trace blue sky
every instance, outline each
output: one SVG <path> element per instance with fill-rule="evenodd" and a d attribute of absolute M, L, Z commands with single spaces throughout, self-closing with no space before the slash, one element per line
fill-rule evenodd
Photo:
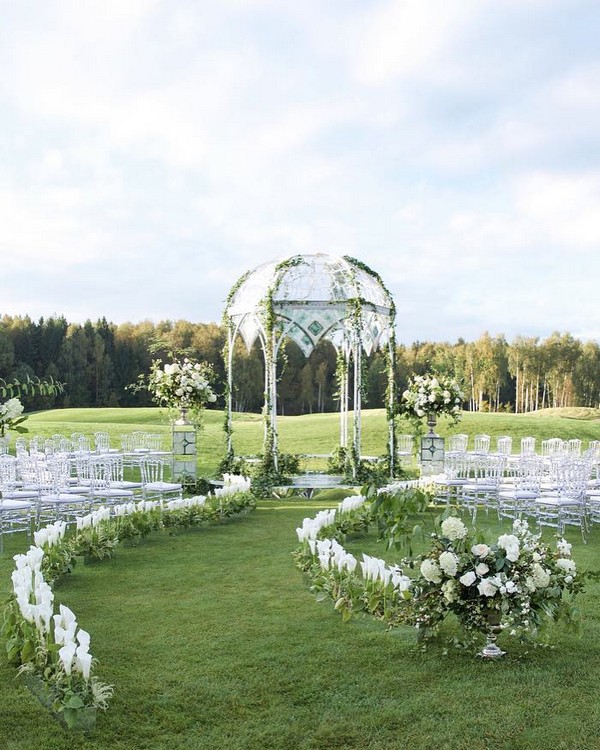
<path fill-rule="evenodd" d="M 170 319 L 219 321 L 229 288 L 244 271 L 268 260 L 317 251 L 357 257 L 380 273 L 398 305 L 398 341 L 475 339 L 482 333 L 546 337 L 557 329 L 585 339 L 600 339 L 598 280 L 600 268 L 600 5 L 596 2 L 540 0 L 301 0 L 0 0 L 0 259 L 3 279 L 0 313 L 37 317 L 58 314 L 79 322 L 104 316 L 115 322 Z"/>

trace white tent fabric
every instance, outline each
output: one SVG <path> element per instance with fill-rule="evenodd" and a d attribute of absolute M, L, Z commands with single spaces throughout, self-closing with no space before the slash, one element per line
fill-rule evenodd
<path fill-rule="evenodd" d="M 226 313 L 250 350 L 257 339 L 264 335 L 264 302 L 272 289 L 273 308 L 278 320 L 279 332 L 296 343 L 307 357 L 322 338 L 331 341 L 338 349 L 342 347 L 344 339 L 352 341 L 355 334 L 352 312 L 354 301 L 359 300 L 362 316 L 359 335 L 364 352 L 368 354 L 388 341 L 392 300 L 382 284 L 359 265 L 355 265 L 351 259 L 319 254 L 296 256 L 288 261 L 274 261 L 261 265 L 246 275 L 229 302 Z"/>

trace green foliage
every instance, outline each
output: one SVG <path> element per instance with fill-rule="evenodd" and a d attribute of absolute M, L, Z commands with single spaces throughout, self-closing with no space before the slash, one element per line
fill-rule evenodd
<path fill-rule="evenodd" d="M 24 378 L 20 379 L 16 377 L 8 380 L 0 377 L 0 398 L 19 398 L 25 396 L 33 396 L 37 394 L 44 396 L 52 396 L 64 391 L 65 384 L 54 380 L 52 376 L 43 380 L 36 376 L 32 377 L 27 373 Z"/>
<path fill-rule="evenodd" d="M 377 494 L 372 503 L 372 513 L 377 522 L 379 539 L 384 541 L 387 549 L 405 549 L 408 554 L 412 554 L 412 544 L 414 539 L 423 538 L 423 526 L 426 512 L 432 500 L 431 494 L 420 488 L 412 488 L 396 492 L 382 492 Z"/>
<path fill-rule="evenodd" d="M 450 642 L 461 648 L 472 647 L 488 632 L 491 625 L 532 645 L 542 642 L 550 623 L 561 621 L 573 632 L 579 631 L 580 616 L 573 599 L 583 591 L 585 582 L 598 580 L 600 573 L 576 573 L 576 565 L 570 558 L 571 544 L 559 537 L 555 550 L 532 533 L 526 521 L 515 521 L 510 533 L 499 536 L 496 543 L 487 545 L 482 530 L 469 530 L 459 518 L 445 514 L 434 519 L 435 532 L 430 533 L 430 549 L 415 558 L 412 554 L 412 540 L 423 540 L 423 523 L 431 497 L 417 489 L 406 489 L 394 494 L 377 492 L 371 503 L 342 512 L 342 505 L 329 525 L 319 524 L 317 537 L 307 535 L 293 554 L 296 564 L 309 578 L 310 587 L 319 602 L 329 598 L 345 622 L 355 613 L 367 613 L 391 626 L 410 625 L 416 628 L 419 644 L 437 638 L 448 615 L 453 614 L 460 623 L 461 633 L 451 636 Z M 384 560 L 363 555 L 363 575 L 356 575 L 357 559 L 340 545 L 355 525 L 367 531 L 371 521 L 377 521 L 380 541 L 385 539 L 388 549 L 407 548 L 410 555 L 391 568 Z M 303 524 L 304 534 L 310 532 L 311 526 Z"/>
<path fill-rule="evenodd" d="M 111 519 L 111 528 L 118 541 L 124 541 L 135 542 L 146 537 L 151 532 L 160 530 L 163 526 L 164 520 L 162 512 L 158 509 L 151 510 L 138 510 L 124 516 L 117 516 Z"/>
<path fill-rule="evenodd" d="M 77 551 L 77 545 L 74 538 L 64 540 L 60 545 L 44 546 L 45 553 L 42 562 L 42 571 L 45 580 L 52 584 L 60 579 L 65 575 L 72 572 L 76 563 L 76 556 L 81 553 Z"/>
<path fill-rule="evenodd" d="M 350 458 L 351 450 L 339 445 L 329 456 L 327 466 L 328 473 L 342 475 L 346 484 L 354 483 L 362 485 L 366 484 L 376 487 L 382 487 L 390 482 L 390 471 L 389 454 L 381 456 L 375 461 L 364 459 L 356 461 L 354 466 Z M 404 472 L 398 467 L 395 474 L 397 479 L 405 478 Z"/>
<path fill-rule="evenodd" d="M 279 453 L 277 459 L 277 467 L 275 466 L 274 459 L 272 452 L 268 451 L 263 455 L 259 456 L 260 461 L 250 471 L 252 492 L 256 498 L 271 496 L 274 487 L 289 485 L 291 481 L 291 476 L 298 473 L 300 466 L 300 455 Z"/>
<path fill-rule="evenodd" d="M 92 528 L 86 528 L 78 532 L 70 547 L 74 555 L 81 556 L 88 561 L 94 560 L 99 561 L 107 559 L 112 559 L 115 555 L 117 546 L 120 540 L 119 534 L 111 523 L 102 523 Z"/>

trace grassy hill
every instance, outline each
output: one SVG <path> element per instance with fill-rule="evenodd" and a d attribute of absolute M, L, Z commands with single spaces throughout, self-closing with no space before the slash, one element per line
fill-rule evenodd
<path fill-rule="evenodd" d="M 600 410 L 586 408 L 543 409 L 532 414 L 482 413 L 464 412 L 460 423 L 451 427 L 446 419 L 441 420 L 437 427 L 439 434 L 446 436 L 459 432 L 469 434 L 471 447 L 474 435 L 482 433 L 492 436 L 492 448 L 500 435 L 511 435 L 513 439 L 513 451 L 518 452 L 522 436 L 535 436 L 539 446 L 543 439 L 558 437 L 564 439 L 581 438 L 585 447 L 590 440 L 600 439 Z M 163 433 L 166 447 L 170 440 L 170 429 L 165 412 L 157 408 L 91 408 L 87 409 L 62 409 L 33 413 L 26 423 L 30 436 L 37 434 L 47 437 L 55 433 L 69 435 L 74 431 L 92 435 L 97 430 L 110 432 L 112 446 L 120 446 L 120 435 L 137 430 Z M 339 415 L 334 413 L 278 417 L 279 442 L 282 452 L 329 454 L 339 442 Z M 223 431 L 223 412 L 214 410 L 205 411 L 204 425 L 199 441 L 199 469 L 202 474 L 213 473 L 225 452 L 225 437 Z M 234 447 L 237 455 L 249 455 L 261 452 L 263 427 L 261 414 L 234 414 Z M 387 428 L 384 409 L 363 410 L 362 423 L 362 451 L 368 455 L 380 455 L 386 452 Z M 411 432 L 411 427 L 405 420 L 399 420 L 399 432 Z"/>

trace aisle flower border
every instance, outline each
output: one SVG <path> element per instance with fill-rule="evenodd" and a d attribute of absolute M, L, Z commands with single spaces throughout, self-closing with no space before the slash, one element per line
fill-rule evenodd
<path fill-rule="evenodd" d="M 95 709 L 106 710 L 114 688 L 103 683 L 94 673 L 97 662 L 90 652 L 90 634 L 79 627 L 74 613 L 63 604 L 59 604 L 57 613 L 53 586 L 63 576 L 73 570 L 77 556 L 100 561 L 113 557 L 118 543 L 126 540 L 141 539 L 151 532 L 163 529 L 187 529 L 211 522 L 217 522 L 256 508 L 256 499 L 249 489 L 249 481 L 242 477 L 227 476 L 223 487 L 215 489 L 213 495 L 178 499 L 167 502 L 160 500 L 142 500 L 110 507 L 104 506 L 78 519 L 74 536 L 66 537 L 66 523 L 62 521 L 47 525 L 34 533 L 34 543 L 26 553 L 14 555 L 16 567 L 12 574 L 13 590 L 6 605 L 3 629 L 8 660 L 16 666 L 25 683 L 40 700 L 67 728 L 89 731 L 95 726 Z"/>
<path fill-rule="evenodd" d="M 339 542 L 349 534 L 368 529 L 369 525 L 382 519 L 374 504 L 361 496 L 351 496 L 332 509 L 319 511 L 314 518 L 306 518 L 296 531 L 300 546 L 292 553 L 298 568 L 308 576 L 311 590 L 319 601 L 330 599 L 345 622 L 358 613 L 366 613 L 390 626 L 409 625 L 417 629 L 417 640 L 424 645 L 440 635 L 440 626 L 449 612 L 457 614 L 464 633 L 451 639 L 454 646 L 471 648 L 480 642 L 491 622 L 508 635 L 534 645 L 547 622 L 561 620 L 574 629 L 578 626 L 571 598 L 581 592 L 586 577 L 597 577 L 593 572 L 579 573 L 570 555 L 571 545 L 558 538 L 555 551 L 529 530 L 527 521 L 516 520 L 512 534 L 502 534 L 494 545 L 485 545 L 481 531 L 469 531 L 460 519 L 447 511 L 437 520 L 439 532 L 431 535 L 432 543 L 429 551 L 412 559 L 407 557 L 398 565 L 389 565 L 383 560 L 363 553 L 360 561 Z M 413 486 L 427 487 L 423 480 L 384 487 L 379 493 L 400 496 Z M 418 570 L 417 575 L 405 575 L 405 569 Z M 388 538 L 388 547 L 393 545 L 393 533 Z M 396 524 L 407 521 L 396 517 Z"/>

